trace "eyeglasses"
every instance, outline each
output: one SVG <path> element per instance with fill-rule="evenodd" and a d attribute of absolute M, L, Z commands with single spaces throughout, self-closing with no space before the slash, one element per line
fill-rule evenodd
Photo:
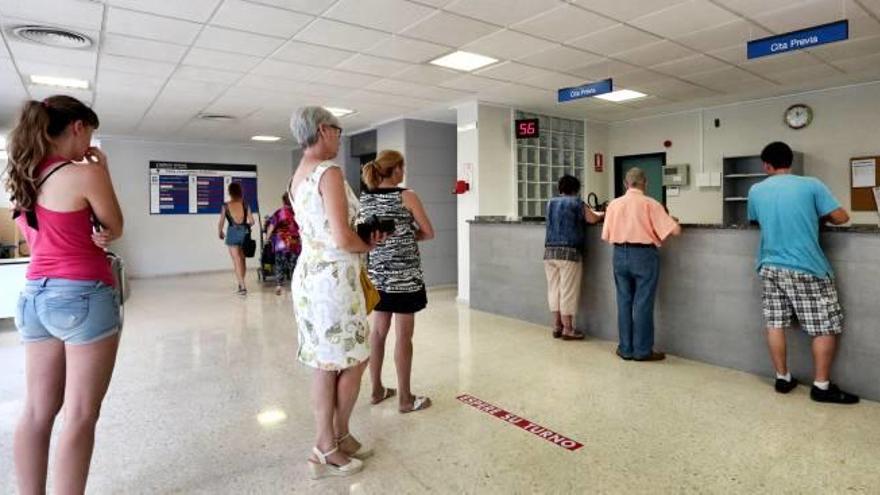
<path fill-rule="evenodd" d="M 337 135 L 341 135 L 343 131 L 344 130 L 340 127 L 336 125 L 330 124 L 327 126 L 337 131 Z"/>

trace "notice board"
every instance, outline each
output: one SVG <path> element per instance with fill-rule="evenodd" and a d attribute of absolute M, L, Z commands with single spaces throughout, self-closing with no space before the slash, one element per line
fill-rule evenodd
<path fill-rule="evenodd" d="M 244 198 L 253 213 L 259 211 L 257 191 L 257 166 L 249 164 L 223 164 L 168 161 L 149 161 L 150 215 L 207 214 L 216 214 L 220 212 L 223 204 L 228 200 L 227 192 L 229 184 L 235 182 L 241 184 Z"/>
<path fill-rule="evenodd" d="M 865 157 L 851 157 L 849 171 L 851 186 L 851 211 L 878 211 L 874 196 L 873 187 L 880 186 L 880 156 L 869 156 Z"/>

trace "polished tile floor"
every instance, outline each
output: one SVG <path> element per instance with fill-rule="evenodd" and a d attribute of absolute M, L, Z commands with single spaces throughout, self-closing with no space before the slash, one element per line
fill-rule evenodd
<path fill-rule="evenodd" d="M 553 340 L 545 328 L 469 310 L 455 303 L 453 291 L 432 291 L 430 308 L 418 316 L 414 381 L 417 392 L 430 394 L 436 406 L 422 413 L 401 416 L 392 402 L 371 408 L 364 393 L 355 412 L 354 431 L 378 450 L 362 474 L 347 480 L 308 481 L 305 462 L 313 434 L 308 398 L 308 371 L 295 362 L 296 338 L 288 296 L 276 297 L 270 289 L 255 290 L 244 300 L 233 295 L 228 275 L 207 275 L 135 282 L 116 372 L 100 422 L 90 484 L 90 493 L 392 493 L 880 493 L 880 405 L 869 401 L 849 408 L 812 404 L 803 387 L 789 396 L 777 396 L 763 378 L 672 357 L 664 363 L 636 363 L 617 360 L 610 342 L 592 341 L 572 343 Z M 23 395 L 23 357 L 14 332 L 0 332 L 0 493 L 14 493 L 10 442 Z M 465 392 L 583 443 L 583 448 L 573 453 L 456 401 Z M 395 379 L 390 361 L 386 367 L 389 383 Z"/>

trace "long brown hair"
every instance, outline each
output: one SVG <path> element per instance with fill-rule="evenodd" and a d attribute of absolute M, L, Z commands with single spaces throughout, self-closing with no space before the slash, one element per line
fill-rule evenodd
<path fill-rule="evenodd" d="M 93 110 L 75 98 L 64 95 L 55 95 L 42 101 L 32 100 L 25 103 L 20 112 L 15 126 L 8 136 L 8 161 L 6 169 L 6 189 L 9 193 L 16 208 L 31 210 L 36 202 L 37 194 L 37 167 L 50 153 L 53 139 L 61 136 L 69 124 L 79 121 L 96 130 L 100 124 L 98 118 Z"/>
<path fill-rule="evenodd" d="M 393 150 L 381 150 L 373 161 L 367 163 L 362 170 L 362 177 L 363 181 L 371 191 L 376 189 L 385 178 L 391 177 L 396 168 L 404 166 L 404 157 L 400 152 Z"/>

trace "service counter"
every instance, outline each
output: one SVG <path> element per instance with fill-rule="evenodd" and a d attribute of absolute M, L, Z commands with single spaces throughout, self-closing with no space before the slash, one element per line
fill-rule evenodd
<path fill-rule="evenodd" d="M 678 356 L 767 376 L 772 374 L 763 328 L 760 283 L 754 268 L 759 232 L 756 228 L 727 228 L 715 225 L 683 225 L 683 235 L 669 240 L 661 250 L 661 273 L 656 305 L 656 348 Z M 880 230 L 874 225 L 823 229 L 821 243 L 833 266 L 846 318 L 846 326 L 832 376 L 844 387 L 869 399 L 880 400 Z M 472 308 L 549 326 L 550 319 L 546 299 L 546 281 L 542 262 L 545 227 L 541 221 L 511 221 L 494 218 L 478 219 L 470 224 L 470 304 Z M 617 341 L 615 288 L 612 273 L 612 247 L 600 240 L 601 226 L 591 226 L 588 230 L 581 299 L 576 325 L 591 337 Z M 798 330 L 789 333 L 789 361 L 793 374 L 809 383 L 813 374 L 808 337 Z"/>

